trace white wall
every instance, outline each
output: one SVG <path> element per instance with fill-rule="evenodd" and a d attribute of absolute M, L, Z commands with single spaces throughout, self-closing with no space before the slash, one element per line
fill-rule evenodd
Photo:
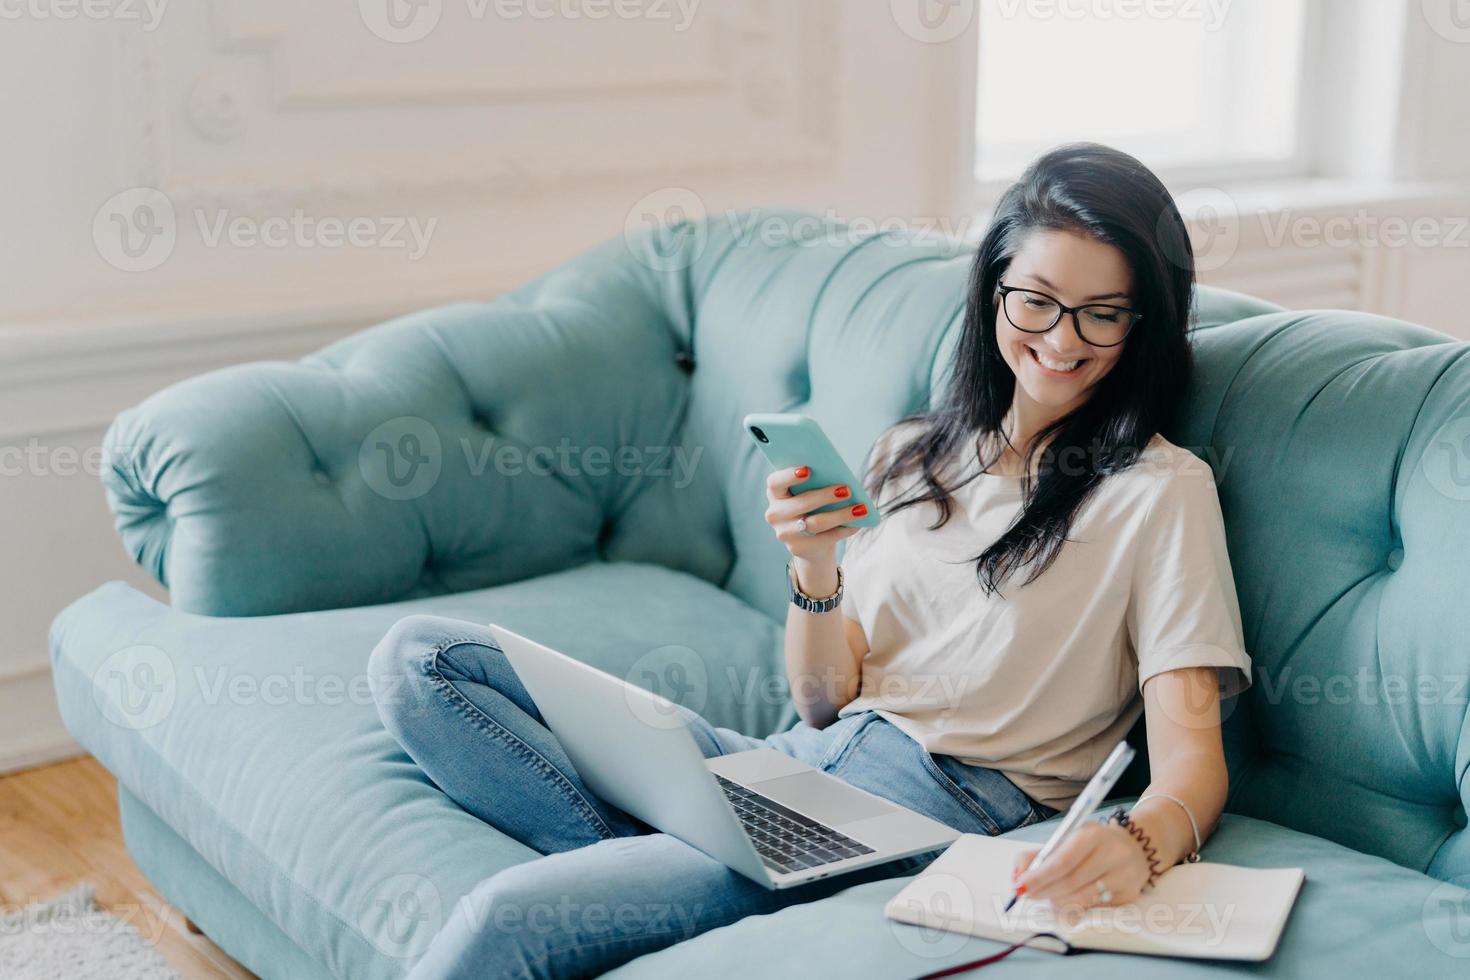
<path fill-rule="evenodd" d="M 67 446 L 95 457 L 102 431 L 114 414 L 175 379 L 239 360 L 295 356 L 388 315 L 445 299 L 492 295 L 670 206 L 702 206 L 710 211 L 761 203 L 802 205 L 848 217 L 912 219 L 941 214 L 968 159 L 962 111 L 949 107 L 966 42 L 922 43 L 900 29 L 885 3 L 702 0 L 687 19 L 676 0 L 619 1 L 630 19 L 514 16 L 517 3 L 441 0 L 436 27 L 416 43 L 391 43 L 374 34 L 360 11 L 382 11 L 382 3 L 293 4 L 286 0 L 172 0 L 152 30 L 145 0 L 127 0 L 112 19 L 9 17 L 0 26 L 0 132 L 6 133 L 0 206 L 10 232 L 0 237 L 0 466 L 0 523 L 0 768 L 52 755 L 66 744 L 47 692 L 46 628 L 61 606 L 103 581 L 121 577 L 147 588 L 115 537 L 95 473 L 71 471 Z M 427 249 L 337 246 L 319 236 L 279 248 L 209 237 L 219 219 L 288 220 L 298 208 L 310 219 L 368 220 L 387 242 L 400 219 L 430 229 Z M 122 251 L 117 220 L 166 229 L 147 250 L 134 230 L 135 258 Z M 133 190 L 160 188 L 168 206 Z M 33 0 L 55 14 L 68 0 Z M 534 0 L 535 11 L 568 8 Z"/>
<path fill-rule="evenodd" d="M 419 10 L 440 15 L 425 37 L 408 42 L 380 17 L 387 0 L 327 4 L 264 0 L 33 0 L 0 6 L 1 180 L 0 291 L 0 623 L 0 769 L 54 755 L 68 746 L 47 695 L 46 625 L 66 602 L 113 577 L 151 588 L 117 543 L 92 465 L 104 426 L 119 411 L 172 381 L 236 361 L 297 356 L 382 317 L 442 300 L 494 294 L 625 228 L 678 206 L 714 211 L 761 203 L 805 205 L 841 219 L 965 224 L 972 154 L 974 6 L 918 0 L 615 0 L 630 17 L 533 17 L 516 11 L 585 9 L 561 0 L 433 0 Z M 1259 291 L 1288 303 L 1384 309 L 1452 330 L 1465 300 L 1465 259 L 1447 249 L 1393 253 L 1391 276 L 1346 248 L 1306 257 L 1304 276 L 1281 276 L 1290 263 L 1248 245 L 1204 280 Z M 1429 33 L 1414 21 L 1415 73 L 1404 83 L 1416 115 L 1384 110 L 1404 127 L 1392 177 L 1469 177 L 1462 93 L 1470 89 L 1466 44 Z M 260 232 L 299 213 L 306 238 L 277 247 L 214 233 L 221 221 Z M 942 20 L 922 23 L 909 8 L 922 1 Z M 412 222 L 424 237 L 422 253 L 404 227 Z M 336 241 L 354 221 L 359 244 Z"/>

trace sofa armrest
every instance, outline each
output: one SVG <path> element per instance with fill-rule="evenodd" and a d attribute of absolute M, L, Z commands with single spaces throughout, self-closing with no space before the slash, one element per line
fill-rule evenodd
<path fill-rule="evenodd" d="M 688 392 L 684 360 L 689 324 L 665 313 L 677 278 L 636 257 L 637 243 L 618 240 L 492 303 L 454 305 L 406 316 L 345 339 L 297 363 L 255 363 L 223 369 L 172 386 L 118 417 L 108 432 L 103 479 L 118 531 L 134 559 L 169 589 L 176 609 L 211 615 L 258 615 L 365 604 L 485 587 L 578 564 L 598 556 L 601 537 L 635 488 L 636 476 L 603 460 L 627 446 L 671 445 Z"/>

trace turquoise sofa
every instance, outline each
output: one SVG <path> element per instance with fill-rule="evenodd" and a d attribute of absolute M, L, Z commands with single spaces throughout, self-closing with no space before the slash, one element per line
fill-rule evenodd
<path fill-rule="evenodd" d="M 105 486 L 126 549 L 170 590 L 171 607 L 115 582 L 79 599 L 56 619 L 51 638 L 57 695 L 70 731 L 118 777 L 126 845 L 147 877 L 226 951 L 265 978 L 367 980 L 402 976 L 463 896 L 488 875 L 537 855 L 463 812 L 431 785 L 382 729 L 365 684 L 368 652 L 394 621 L 415 612 L 498 622 L 682 700 L 719 724 L 762 733 L 794 721 L 781 681 L 782 553 L 762 519 L 764 465 L 738 424 L 747 411 L 797 410 L 817 417 L 854 462 L 883 428 L 935 398 L 960 321 L 971 250 L 953 241 L 891 234 L 864 236 L 791 212 L 750 212 L 618 238 L 494 302 L 424 310 L 345 339 L 300 362 L 234 366 L 173 386 L 118 417 Z M 1255 685 L 1224 708 L 1231 779 L 1228 813 L 1205 851 L 1208 861 L 1306 868 L 1307 881 L 1276 957 L 1254 965 L 1022 950 L 996 968 L 1011 976 L 1470 977 L 1470 737 L 1465 686 L 1470 654 L 1470 346 L 1413 324 L 1340 311 L 1294 312 L 1216 289 L 1198 293 L 1198 380 L 1168 438 L 1207 459 L 1217 472 Z M 902 880 L 858 886 L 818 903 L 744 921 L 624 966 L 626 976 L 911 977 L 997 949 L 996 944 L 887 923 L 880 909 Z M 1140 793 L 1147 766 L 1135 763 L 1119 798 Z M 1016 833 L 1040 840 L 1050 823 Z"/>

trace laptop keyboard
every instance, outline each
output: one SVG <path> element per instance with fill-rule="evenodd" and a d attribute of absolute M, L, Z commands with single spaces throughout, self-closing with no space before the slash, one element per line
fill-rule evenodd
<path fill-rule="evenodd" d="M 773 870 L 786 873 L 808 869 L 858 856 L 874 853 L 874 849 L 716 774 L 716 778 L 764 863 Z"/>

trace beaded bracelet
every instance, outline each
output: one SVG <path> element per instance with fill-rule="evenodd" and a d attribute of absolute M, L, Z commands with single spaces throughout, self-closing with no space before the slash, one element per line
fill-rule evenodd
<path fill-rule="evenodd" d="M 1144 852 L 1145 857 L 1150 869 L 1149 876 L 1144 887 L 1150 888 L 1154 885 L 1157 879 L 1163 872 L 1157 860 L 1157 851 L 1153 846 L 1149 837 L 1142 829 L 1132 822 L 1124 807 L 1119 806 L 1109 816 L 1106 822 L 1118 824 L 1126 830 L 1138 841 Z"/>

